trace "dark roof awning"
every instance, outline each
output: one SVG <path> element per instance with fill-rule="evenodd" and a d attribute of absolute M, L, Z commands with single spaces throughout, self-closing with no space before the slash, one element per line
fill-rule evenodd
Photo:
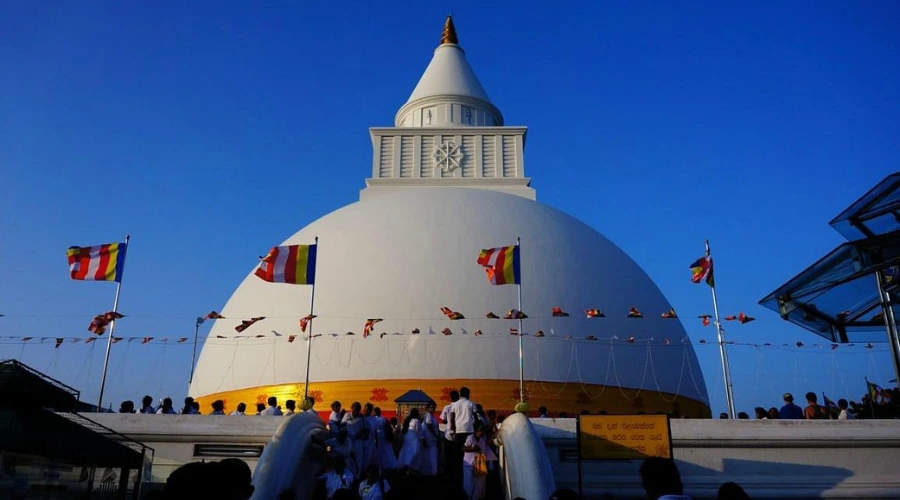
<path fill-rule="evenodd" d="M 8 452 L 39 456 L 78 465 L 96 465 L 102 467 L 110 467 L 140 469 L 145 463 L 141 452 L 127 445 L 136 443 L 123 443 L 101 434 L 62 414 L 56 414 L 47 410 L 19 409 L 21 410 L 0 410 L 0 449 Z M 83 417 L 73 417 L 83 421 Z"/>
<path fill-rule="evenodd" d="M 760 304 L 779 313 L 782 318 L 836 343 L 886 341 L 885 326 L 875 273 L 882 272 L 886 282 L 885 289 L 894 296 L 900 288 L 900 277 L 897 266 L 900 262 L 900 231 L 845 243 L 836 248 L 795 277 L 761 300 Z"/>
<path fill-rule="evenodd" d="M 78 403 L 78 391 L 29 367 L 15 360 L 0 361 L 0 409 L 27 408 L 49 408 L 63 412 L 75 411 Z"/>
<path fill-rule="evenodd" d="M 417 404 L 434 403 L 434 400 L 421 390 L 410 390 L 405 393 L 396 399 L 395 398 L 395 403 Z"/>
<path fill-rule="evenodd" d="M 848 240 L 872 237 L 900 230 L 900 173 L 894 173 L 886 178 L 832 220 L 829 224 Z"/>

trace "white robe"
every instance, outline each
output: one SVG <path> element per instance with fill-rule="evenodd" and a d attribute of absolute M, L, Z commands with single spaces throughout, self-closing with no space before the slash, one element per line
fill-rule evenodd
<path fill-rule="evenodd" d="M 403 436 L 403 443 L 398 461 L 399 467 L 408 467 L 414 470 L 419 470 L 419 455 L 421 435 L 421 423 L 416 419 L 412 419 L 410 423 L 408 430 Z"/>
<path fill-rule="evenodd" d="M 438 438 L 441 434 L 438 426 L 432 414 L 426 413 L 423 418 L 421 435 L 424 437 L 424 446 L 420 451 L 420 469 L 423 475 L 437 475 L 438 471 Z"/>
<path fill-rule="evenodd" d="M 320 479 L 324 479 L 326 488 L 326 497 L 330 499 L 338 489 L 351 489 L 354 478 L 353 474 L 347 470 L 340 474 L 333 470 L 332 470 L 318 477 Z"/>
<path fill-rule="evenodd" d="M 357 463 L 357 474 L 364 473 L 367 467 L 366 456 L 363 447 L 363 441 L 360 436 L 365 424 L 365 416 L 361 414 L 357 417 L 353 417 L 352 413 L 347 413 L 344 417 L 342 423 L 347 429 L 349 438 L 352 442 L 354 452 Z"/>
<path fill-rule="evenodd" d="M 463 464 L 463 486 L 467 495 L 470 500 L 478 500 L 484 498 L 486 487 L 486 476 L 475 475 L 474 470 L 474 465 L 475 455 L 480 452 L 465 452 Z M 465 443 L 465 447 L 479 446 L 481 450 L 480 453 L 484 453 L 487 459 L 488 453 L 493 454 L 489 449 L 486 438 L 483 436 L 478 440 L 474 434 L 468 436 Z"/>
<path fill-rule="evenodd" d="M 359 469 L 358 464 L 358 460 L 351 440 L 348 437 L 342 445 L 337 438 L 328 438 L 325 443 L 331 446 L 332 454 L 335 456 L 343 457 L 345 460 L 345 469 L 354 475 L 354 477 L 358 476 Z"/>
<path fill-rule="evenodd" d="M 363 428 L 368 430 L 368 439 L 362 441 L 362 446 L 363 462 L 367 468 L 369 465 L 376 464 L 375 455 L 376 449 L 375 445 L 376 429 L 376 421 L 374 416 L 367 416 L 363 415 Z"/>
<path fill-rule="evenodd" d="M 393 469 L 397 468 L 397 459 L 394 453 L 392 442 L 387 441 L 386 436 L 386 428 L 391 425 L 388 420 L 382 417 L 373 417 L 373 428 L 375 431 L 375 438 L 376 442 L 374 456 L 374 463 L 376 463 L 381 471 L 388 469 Z"/>

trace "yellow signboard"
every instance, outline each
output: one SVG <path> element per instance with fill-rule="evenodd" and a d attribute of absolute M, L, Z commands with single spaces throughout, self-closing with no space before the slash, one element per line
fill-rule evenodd
<path fill-rule="evenodd" d="M 667 415 L 580 415 L 578 421 L 578 433 L 579 455 L 580 459 L 640 459 L 652 457 L 672 458 L 671 434 Z"/>

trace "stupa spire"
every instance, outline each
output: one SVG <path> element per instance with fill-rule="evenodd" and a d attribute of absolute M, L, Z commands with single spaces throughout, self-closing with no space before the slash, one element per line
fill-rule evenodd
<path fill-rule="evenodd" d="M 442 34 L 441 41 L 441 45 L 446 44 L 457 44 L 459 43 L 455 27 L 452 19 L 452 15 L 448 15 L 446 19 Z"/>
<path fill-rule="evenodd" d="M 452 17 L 448 15 L 445 21 L 440 44 L 434 51 L 432 59 L 406 103 L 395 116 L 395 125 L 399 127 L 449 127 L 472 126 L 503 126 L 503 118 L 500 110 L 494 106 L 465 57 L 465 53 L 460 45 Z"/>

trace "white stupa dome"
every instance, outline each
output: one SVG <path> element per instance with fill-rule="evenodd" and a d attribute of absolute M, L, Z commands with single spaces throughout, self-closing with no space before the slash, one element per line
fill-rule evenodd
<path fill-rule="evenodd" d="M 517 400 L 519 382 L 518 337 L 509 334 L 518 321 L 486 318 L 488 311 L 500 316 L 518 306 L 516 285 L 491 286 L 476 261 L 480 249 L 514 244 L 520 236 L 522 309 L 529 317 L 523 321 L 524 376 L 531 408 L 544 405 L 555 411 L 659 412 L 677 410 L 693 416 L 709 415 L 707 394 L 700 368 L 680 320 L 659 317 L 671 304 L 635 262 L 597 231 L 563 212 L 537 202 L 522 169 L 525 128 L 448 125 L 444 128 L 410 127 L 371 129 L 376 159 L 361 200 L 333 212 L 302 229 L 279 245 L 318 243 L 309 390 L 321 411 L 333 400 L 370 402 L 392 411 L 394 400 L 410 389 L 420 389 L 440 401 L 452 387 L 470 386 L 474 399 L 488 409 L 511 410 Z M 224 307 L 203 348 L 189 392 L 202 400 L 224 399 L 231 408 L 241 401 L 251 405 L 268 396 L 300 400 L 305 392 L 307 344 L 297 320 L 309 313 L 311 286 L 266 283 L 250 272 Z M 233 329 L 242 319 L 266 317 L 240 334 Z M 382 318 L 368 338 L 361 336 L 367 318 Z M 463 314 L 466 319 L 451 321 L 440 312 L 442 305 Z M 601 308 L 606 318 L 587 319 L 584 309 Z M 642 320 L 625 317 L 632 305 L 646 313 Z M 570 317 L 552 317 L 554 306 L 568 311 Z M 454 147 L 459 149 L 456 162 L 447 159 Z M 261 255 L 275 242 L 260 242 Z"/>

